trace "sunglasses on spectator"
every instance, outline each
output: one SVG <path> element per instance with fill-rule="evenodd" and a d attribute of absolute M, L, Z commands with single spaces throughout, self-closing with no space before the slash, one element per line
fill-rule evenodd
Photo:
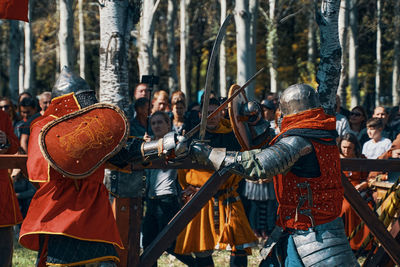
<path fill-rule="evenodd" d="M 0 106 L 0 109 L 7 111 L 10 107 L 9 105 L 3 105 L 5 106 Z"/>
<path fill-rule="evenodd" d="M 350 116 L 356 116 L 357 117 L 363 115 L 361 113 L 353 112 L 352 113 L 351 111 Z"/>

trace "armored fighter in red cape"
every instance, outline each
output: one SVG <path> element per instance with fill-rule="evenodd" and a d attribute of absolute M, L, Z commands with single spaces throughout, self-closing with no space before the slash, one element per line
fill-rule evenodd
<path fill-rule="evenodd" d="M 262 253 L 264 260 L 260 266 L 320 266 L 354 266 L 358 265 L 347 240 L 344 230 L 343 223 L 339 217 L 341 210 L 343 198 L 343 191 L 340 175 L 340 162 L 338 149 L 336 145 L 335 117 L 326 114 L 320 106 L 318 95 L 312 87 L 304 84 L 297 84 L 291 86 L 284 91 L 280 101 L 280 109 L 284 115 L 281 132 L 271 143 L 271 147 L 241 152 L 228 152 L 215 149 L 203 143 L 198 142 L 191 145 L 191 155 L 199 163 L 210 165 L 218 170 L 233 163 L 236 172 L 255 180 L 260 179 L 271 179 L 274 183 L 276 196 L 279 204 L 277 215 L 276 227 L 267 241 Z M 281 256 L 273 258 L 276 254 Z"/>
<path fill-rule="evenodd" d="M 104 172 L 104 165 L 106 161 L 121 168 L 135 161 L 142 161 L 143 157 L 149 160 L 167 155 L 174 150 L 177 136 L 172 133 L 167 135 L 162 140 L 143 144 L 142 140 L 136 139 L 126 142 L 129 127 L 125 116 L 116 106 L 98 103 L 94 92 L 84 80 L 64 67 L 52 91 L 53 97 L 51 104 L 42 117 L 32 123 L 28 151 L 27 166 L 30 180 L 41 184 L 34 196 L 21 229 L 19 242 L 26 248 L 39 251 L 37 265 L 75 266 L 99 261 L 101 266 L 114 266 L 119 259 L 114 246 L 122 248 L 122 244 L 108 198 L 108 192 L 103 184 Z"/>

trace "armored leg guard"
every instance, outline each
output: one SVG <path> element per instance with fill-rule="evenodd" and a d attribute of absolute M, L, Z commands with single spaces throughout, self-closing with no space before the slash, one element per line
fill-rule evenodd
<path fill-rule="evenodd" d="M 296 231 L 293 235 L 293 239 L 298 253 L 305 266 L 359 266 L 359 265 L 351 249 L 346 237 L 341 218 L 338 218 L 331 222 L 316 226 L 308 231 Z"/>

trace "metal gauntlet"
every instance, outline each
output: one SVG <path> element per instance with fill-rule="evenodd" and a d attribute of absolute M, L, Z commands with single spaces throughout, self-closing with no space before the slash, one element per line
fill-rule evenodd
<path fill-rule="evenodd" d="M 260 179 L 272 179 L 272 177 L 278 174 L 285 173 L 290 170 L 290 169 L 300 157 L 311 153 L 313 149 L 312 144 L 304 138 L 297 136 L 291 136 L 280 139 L 281 140 L 272 146 L 261 150 L 252 150 L 243 152 L 238 156 L 236 160 L 242 168 L 243 173 L 247 178 L 255 180 Z"/>
<path fill-rule="evenodd" d="M 175 149 L 177 141 L 177 135 L 173 132 L 169 132 L 162 138 L 158 140 L 147 142 L 142 143 L 140 151 L 141 151 L 141 155 L 143 160 L 145 161 L 149 161 L 160 158 L 161 157 L 166 157 L 170 155 Z"/>

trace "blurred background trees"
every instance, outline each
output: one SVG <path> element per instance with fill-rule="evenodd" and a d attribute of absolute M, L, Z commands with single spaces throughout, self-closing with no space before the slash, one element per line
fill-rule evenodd
<path fill-rule="evenodd" d="M 319 34 L 314 17 L 314 0 L 270 0 L 266 1 L 246 0 L 195 1 L 181 0 L 142 0 L 139 23 L 131 28 L 126 40 L 126 54 L 129 89 L 133 88 L 140 80 L 140 74 L 154 74 L 160 76 L 158 88 L 170 91 L 180 88 L 187 93 L 189 102 L 197 100 L 197 93 L 204 86 L 206 70 L 213 43 L 221 21 L 221 14 L 232 13 L 247 23 L 242 25 L 233 23 L 228 27 L 220 60 L 215 75 L 214 90 L 223 96 L 232 83 L 241 83 L 258 69 L 265 66 L 270 69 L 260 76 L 250 94 L 254 93 L 255 99 L 262 99 L 270 92 L 280 92 L 292 83 L 305 82 L 316 86 L 315 75 L 319 60 Z M 35 94 L 51 89 L 60 70 L 60 65 L 70 64 L 77 73 L 81 73 L 93 88 L 100 89 L 100 52 L 100 6 L 103 1 L 59 0 L 55 1 L 31 0 L 31 24 L 0 20 L 0 94 L 15 98 L 20 91 L 28 90 Z M 342 74 L 338 92 L 342 97 L 342 102 L 349 108 L 360 103 L 370 111 L 377 105 L 397 105 L 399 86 L 399 0 L 342 0 L 339 31 L 343 48 Z M 129 1 L 138 5 L 138 1 Z"/>

